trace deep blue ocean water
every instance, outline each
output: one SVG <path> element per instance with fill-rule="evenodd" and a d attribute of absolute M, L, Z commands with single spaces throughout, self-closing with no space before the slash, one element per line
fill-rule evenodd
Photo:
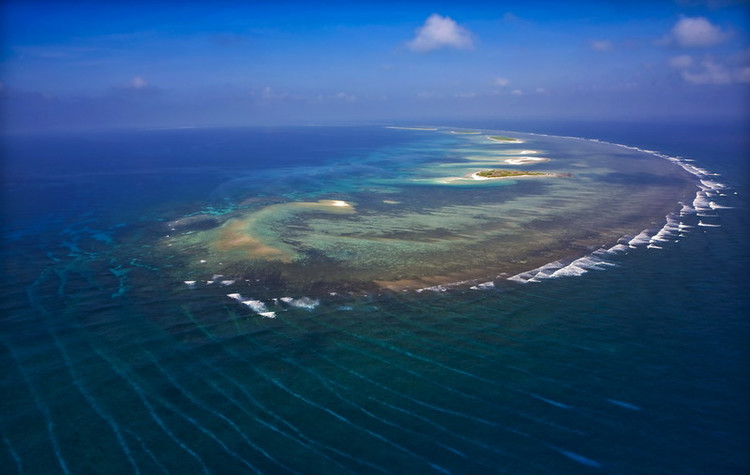
<path fill-rule="evenodd" d="M 199 472 L 343 473 L 352 472 L 560 473 L 744 473 L 750 468 L 747 451 L 750 434 L 748 355 L 750 329 L 746 274 L 748 267 L 748 150 L 744 130 L 735 124 L 684 124 L 486 123 L 473 126 L 595 138 L 692 158 L 697 165 L 718 174 L 730 191 L 711 227 L 698 227 L 660 249 L 636 248 L 606 268 L 578 276 L 481 290 L 329 296 L 312 308 L 288 306 L 274 319 L 262 318 L 224 297 L 229 288 L 190 289 L 175 279 L 182 261 L 154 250 L 165 220 L 201 207 L 218 212 L 247 181 L 266 180 L 269 196 L 284 183 L 268 181 L 272 169 L 306 167 L 399 144 L 407 137 L 382 128 L 191 129 L 4 136 L 3 141 L 3 262 L 0 355 L 3 370 L 0 466 L 4 473 Z M 312 177 L 295 185 L 294 194 L 322 184 Z"/>

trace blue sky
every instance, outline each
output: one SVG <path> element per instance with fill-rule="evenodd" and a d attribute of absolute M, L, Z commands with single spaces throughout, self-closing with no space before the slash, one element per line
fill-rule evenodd
<path fill-rule="evenodd" d="M 617 120 L 695 118 L 739 118 L 747 115 L 750 80 L 749 2 L 726 0 L 554 2 L 326 2 L 321 5 L 304 2 L 143 2 L 6 2 L 2 4 L 3 34 L 0 76 L 4 128 L 8 130 L 112 126 L 165 126 L 414 121 L 513 118 Z"/>

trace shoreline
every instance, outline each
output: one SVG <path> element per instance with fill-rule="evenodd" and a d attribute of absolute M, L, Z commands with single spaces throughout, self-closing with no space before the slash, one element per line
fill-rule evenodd
<path fill-rule="evenodd" d="M 487 136 L 486 138 L 492 142 L 496 143 L 511 144 L 519 144 L 524 143 L 524 141 L 516 138 L 505 137 L 491 136 Z"/>
<path fill-rule="evenodd" d="M 552 173 L 535 173 L 512 175 L 506 176 L 490 177 L 480 176 L 481 171 L 477 171 L 470 174 L 466 177 L 477 181 L 494 180 L 510 179 L 521 178 L 533 178 L 556 177 L 560 177 L 563 176 L 558 174 Z"/>
<path fill-rule="evenodd" d="M 384 127 L 390 129 L 402 130 L 406 130 L 427 131 L 435 131 L 439 130 L 438 128 L 426 127 L 417 127 L 395 126 L 386 126 Z"/>

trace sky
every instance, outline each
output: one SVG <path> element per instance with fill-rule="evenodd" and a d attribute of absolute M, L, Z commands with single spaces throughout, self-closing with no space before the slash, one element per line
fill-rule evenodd
<path fill-rule="evenodd" d="M 399 123 L 483 119 L 631 120 L 742 119 L 750 116 L 750 2 L 738 0 L 611 1 L 439 2 L 248 2 L 220 0 L 212 2 L 75 2 L 10 1 L 0 4 L 1 31 L 0 76 L 0 123 L 5 131 L 114 127 L 161 127 L 394 122 Z"/>

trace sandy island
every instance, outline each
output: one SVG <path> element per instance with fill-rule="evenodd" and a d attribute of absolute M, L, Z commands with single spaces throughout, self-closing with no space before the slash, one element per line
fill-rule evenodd
<path fill-rule="evenodd" d="M 563 175 L 551 173 L 527 171 L 496 169 L 491 170 L 484 170 L 472 173 L 468 176 L 474 180 L 483 180 L 502 179 L 513 178 L 536 177 L 558 177 Z"/>
<path fill-rule="evenodd" d="M 524 143 L 524 141 L 519 139 L 510 137 L 502 136 L 487 136 L 487 138 L 491 141 L 498 143 L 513 143 L 515 144 Z"/>

